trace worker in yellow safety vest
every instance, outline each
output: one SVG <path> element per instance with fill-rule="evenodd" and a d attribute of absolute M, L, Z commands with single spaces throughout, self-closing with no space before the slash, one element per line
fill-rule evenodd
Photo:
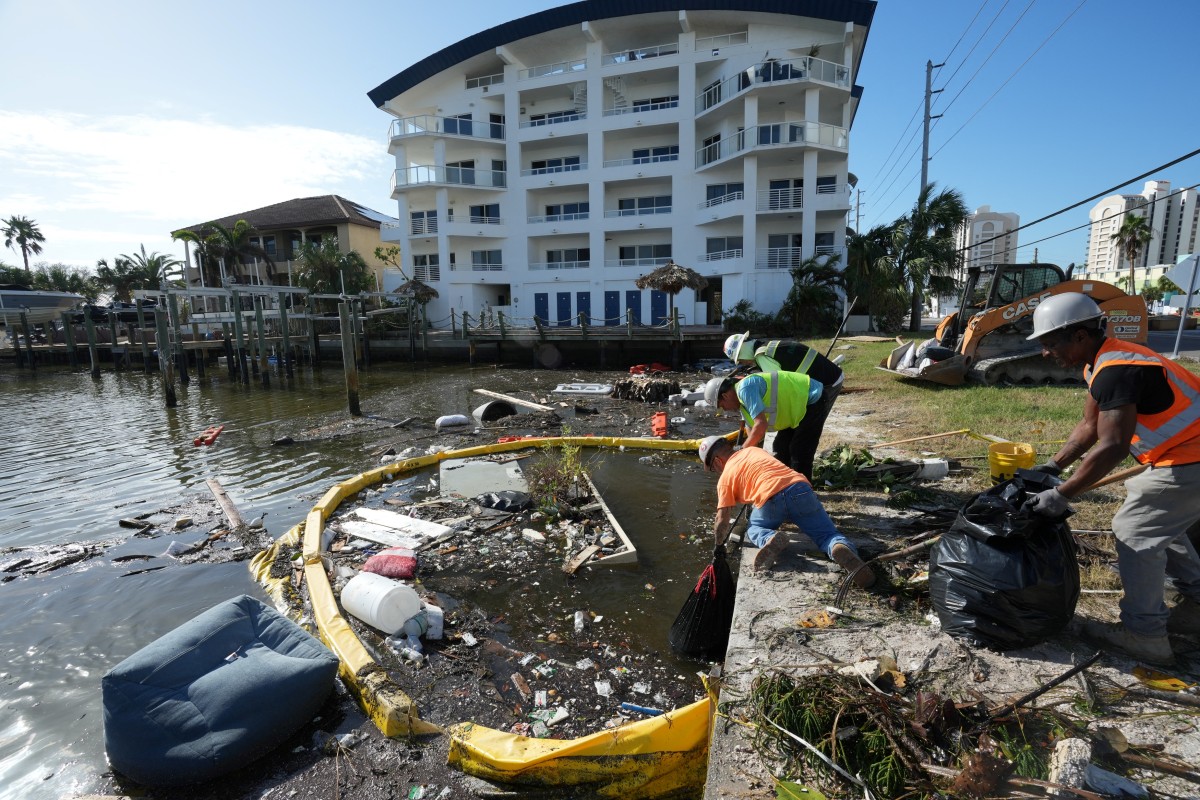
<path fill-rule="evenodd" d="M 713 378 L 705 385 L 705 400 L 712 406 L 731 411 L 739 411 L 743 419 L 743 427 L 747 434 L 745 446 L 762 446 L 768 431 L 774 432 L 773 453 L 778 460 L 807 477 L 811 475 L 820 429 L 798 435 L 800 427 L 811 409 L 820 402 L 825 387 L 821 382 L 805 374 L 793 372 L 755 373 L 736 381 L 731 378 Z"/>

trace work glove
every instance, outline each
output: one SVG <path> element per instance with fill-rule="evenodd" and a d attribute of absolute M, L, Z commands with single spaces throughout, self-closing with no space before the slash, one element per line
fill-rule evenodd
<path fill-rule="evenodd" d="M 1026 507 L 1035 513 L 1052 518 L 1060 518 L 1072 511 L 1067 498 L 1056 488 L 1051 488 L 1035 494 L 1026 502 Z"/>
<path fill-rule="evenodd" d="M 1052 475 L 1050 476 L 1059 477 L 1064 469 L 1052 458 L 1045 462 L 1033 467 L 1031 471 Z"/>

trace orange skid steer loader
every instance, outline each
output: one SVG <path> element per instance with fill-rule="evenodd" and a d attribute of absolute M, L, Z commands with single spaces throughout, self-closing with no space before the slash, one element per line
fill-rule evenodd
<path fill-rule="evenodd" d="M 1089 295 L 1106 314 L 1108 336 L 1143 344 L 1147 341 L 1148 324 L 1146 303 L 1140 295 L 1130 295 L 1111 284 L 1090 280 L 1074 280 L 1055 264 L 996 264 L 968 269 L 958 310 L 945 317 L 939 324 L 932 340 L 900 344 L 878 367 L 902 376 L 956 387 L 968 380 L 985 384 L 1004 382 L 1018 384 L 1067 384 L 1083 382 L 1082 370 L 1060 368 L 1052 359 L 1042 359 L 1040 345 L 1026 339 L 1032 331 L 1032 315 L 1040 302 L 1059 293 L 1077 292 Z"/>

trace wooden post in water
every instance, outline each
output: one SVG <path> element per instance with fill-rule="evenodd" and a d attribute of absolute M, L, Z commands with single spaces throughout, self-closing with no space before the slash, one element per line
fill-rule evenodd
<path fill-rule="evenodd" d="M 422 347 L 422 355 L 425 360 L 428 360 L 428 333 L 427 304 L 421 302 L 420 307 L 421 339 Z"/>
<path fill-rule="evenodd" d="M 294 377 L 293 370 L 293 356 L 285 298 L 286 294 L 281 291 L 278 295 L 280 325 L 282 336 L 283 350 L 280 357 L 286 378 L 290 380 Z"/>
<path fill-rule="evenodd" d="M 339 303 L 340 339 L 346 383 L 348 405 L 350 414 L 357 417 L 362 415 L 359 403 L 359 383 L 357 367 L 354 356 L 353 339 L 349 303 L 344 301 Z"/>
<path fill-rule="evenodd" d="M 230 304 L 233 311 L 233 319 L 237 368 L 240 382 L 247 385 L 251 382 L 247 362 L 247 357 L 243 335 L 243 330 L 240 297 L 236 290 L 231 290 L 231 300 Z"/>
<path fill-rule="evenodd" d="M 20 315 L 21 326 L 24 334 L 26 347 L 30 369 L 36 372 L 36 362 L 33 349 L 31 330 L 26 313 L 22 311 Z"/>
<path fill-rule="evenodd" d="M 206 372 L 206 360 L 208 352 L 207 348 L 199 348 L 195 350 L 196 370 L 198 379 L 204 380 Z M 193 314 L 190 322 L 193 338 L 193 342 L 200 344 L 202 340 L 199 331 L 199 327 Z"/>
<path fill-rule="evenodd" d="M 62 312 L 60 316 L 63 325 L 64 339 L 68 353 L 70 366 L 73 370 L 78 368 L 78 357 L 73 326 L 70 318 L 71 316 L 69 312 Z"/>
<path fill-rule="evenodd" d="M 311 340 L 310 351 L 311 349 L 310 362 L 315 369 L 320 369 L 320 346 L 319 333 L 316 323 L 316 302 L 314 298 L 309 297 L 307 301 L 308 315 L 308 328 Z"/>
<path fill-rule="evenodd" d="M 109 313 L 107 318 L 110 335 L 110 352 L 114 367 L 114 371 L 119 371 L 121 368 L 118 351 L 118 346 L 117 342 L 118 338 L 117 319 L 115 309 Z"/>
<path fill-rule="evenodd" d="M 366 304 L 364 299 L 359 301 L 360 314 L 358 323 L 361 329 L 362 335 L 362 357 L 364 368 L 370 369 L 371 364 L 368 325 L 368 319 L 366 315 Z"/>
<path fill-rule="evenodd" d="M 147 328 L 144 309 L 140 301 L 135 300 L 136 306 L 138 333 L 138 337 L 141 347 L 143 372 L 149 372 L 151 368 L 149 346 L 146 334 Z"/>
<path fill-rule="evenodd" d="M 84 322 L 89 354 L 90 360 L 90 371 L 93 379 L 98 379 L 100 376 L 100 369 L 97 348 L 97 340 L 94 322 L 91 315 L 90 309 L 85 309 L 84 316 Z"/>
<path fill-rule="evenodd" d="M 261 371 L 263 388 L 270 388 L 269 365 L 266 349 L 264 310 L 266 297 L 257 294 L 254 298 L 255 313 L 258 342 L 258 361 Z"/>
<path fill-rule="evenodd" d="M 177 401 L 174 383 L 174 369 L 169 338 L 168 315 L 166 311 L 161 308 L 156 308 L 154 313 L 156 334 L 156 344 L 159 356 L 159 367 L 165 395 L 165 403 L 167 408 L 173 408 L 177 406 Z M 93 374 L 98 376 L 98 369 Z"/>
<path fill-rule="evenodd" d="M 190 379 L 187 363 L 187 357 L 183 345 L 182 327 L 179 315 L 178 301 L 175 294 L 168 292 L 167 298 L 170 317 L 170 326 L 174 334 L 174 360 L 179 373 L 180 386 L 188 386 Z"/>
<path fill-rule="evenodd" d="M 228 322 L 222 322 L 222 332 L 227 369 L 232 380 L 239 380 L 239 373 L 232 340 L 232 325 Z M 223 295 L 219 297 L 219 308 L 222 313 L 227 313 L 229 309 L 228 298 Z"/>

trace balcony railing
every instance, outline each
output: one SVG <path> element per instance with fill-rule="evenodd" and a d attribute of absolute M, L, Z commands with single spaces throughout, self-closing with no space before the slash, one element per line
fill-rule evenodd
<path fill-rule="evenodd" d="M 843 65 L 812 57 L 805 56 L 792 59 L 765 61 L 707 88 L 696 96 L 696 113 L 701 112 L 735 96 L 751 87 L 813 80 L 849 89 L 849 68 Z"/>
<path fill-rule="evenodd" d="M 586 119 L 587 115 L 585 111 L 572 113 L 543 118 L 544 119 L 522 121 L 519 126 L 522 128 L 539 127 L 554 124 L 569 122 Z"/>
<path fill-rule="evenodd" d="M 645 112 L 673 108 L 677 108 L 679 104 L 677 98 L 672 100 L 650 103 L 643 103 L 605 109 L 603 113 L 604 116 L 612 116 Z"/>
<path fill-rule="evenodd" d="M 589 212 L 577 212 L 573 213 L 536 216 L 529 216 L 527 220 L 529 224 L 545 223 L 550 222 L 561 222 L 579 220 L 587 220 L 590 216 Z"/>
<path fill-rule="evenodd" d="M 579 59 L 579 60 L 559 62 L 551 64 L 541 65 L 518 71 L 519 79 L 528 79 L 584 71 L 587 67 L 587 59 Z"/>
<path fill-rule="evenodd" d="M 643 208 L 625 209 L 605 210 L 604 214 L 605 218 L 611 218 L 628 217 L 645 215 L 668 214 L 672 212 L 672 206 L 657 206 Z"/>
<path fill-rule="evenodd" d="M 477 272 L 491 272 L 502 271 L 505 265 L 498 263 L 474 263 L 467 265 L 450 264 L 450 271 L 468 271 Z"/>
<path fill-rule="evenodd" d="M 587 162 L 581 162 L 577 164 L 567 164 L 555 166 L 537 168 L 525 169 L 521 171 L 521 175 L 525 177 L 566 172 L 583 170 L 587 168 Z"/>
<path fill-rule="evenodd" d="M 605 168 L 665 162 L 677 161 L 679 157 L 677 153 L 648 156 L 627 159 L 607 160 L 602 163 Z"/>
<path fill-rule="evenodd" d="M 737 248 L 703 254 L 700 258 L 701 261 L 709 262 L 735 259 L 739 259 L 743 257 L 744 251 L 742 248 Z"/>
<path fill-rule="evenodd" d="M 732 33 L 707 37 L 696 38 L 696 52 L 702 52 L 709 49 L 748 43 L 749 38 L 748 31 L 741 31 Z"/>
<path fill-rule="evenodd" d="M 654 268 L 669 262 L 671 258 L 663 257 L 646 258 L 612 259 L 604 261 L 605 268 L 635 267 L 642 268 Z"/>
<path fill-rule="evenodd" d="M 580 260 L 576 261 L 530 262 L 529 269 L 535 271 L 577 269 L 588 269 L 592 263 L 588 260 Z"/>
<path fill-rule="evenodd" d="M 500 225 L 504 224 L 504 220 L 500 217 L 471 215 L 467 217 L 468 224 L 483 225 Z M 461 221 L 460 218 L 452 217 L 448 221 L 453 222 Z"/>
<path fill-rule="evenodd" d="M 803 122 L 799 123 L 776 123 L 751 127 L 730 137 L 700 148 L 696 152 L 696 166 L 699 168 L 744 151 L 778 146 L 811 145 L 820 145 L 843 150 L 848 149 L 848 130 L 842 127 L 821 123 Z"/>
<path fill-rule="evenodd" d="M 504 80 L 503 72 L 495 74 L 471 78 L 467 78 L 465 84 L 467 89 L 478 88 L 485 88 L 494 85 L 503 84 Z"/>
<path fill-rule="evenodd" d="M 779 210 L 794 210 L 803 208 L 803 189 L 799 187 L 789 187 L 791 188 L 760 190 L 757 194 L 757 203 L 756 210 L 760 211 Z"/>
<path fill-rule="evenodd" d="M 420 165 L 395 170 L 392 177 L 392 192 L 403 187 L 436 184 L 442 184 L 485 187 L 502 188 L 506 186 L 506 172 L 500 171 L 471 168 L 428 165 Z"/>
<path fill-rule="evenodd" d="M 435 217 L 431 218 L 424 218 L 411 220 L 410 233 L 414 235 L 432 234 L 438 232 L 438 219 Z"/>
<path fill-rule="evenodd" d="M 604 54 L 601 62 L 603 66 L 627 63 L 678 53 L 678 46 L 677 41 L 649 47 L 639 48 Z"/>
<path fill-rule="evenodd" d="M 804 261 L 801 247 L 783 247 L 779 248 L 766 248 L 759 251 L 757 256 L 755 269 L 790 269 L 800 266 Z M 816 245 L 814 249 L 814 256 L 830 256 L 842 252 L 842 248 L 835 245 Z"/>
<path fill-rule="evenodd" d="M 453 135 L 484 139 L 503 140 L 505 135 L 505 124 L 430 115 L 419 115 L 393 120 L 389 129 L 389 138 L 396 138 L 423 135 Z"/>
<path fill-rule="evenodd" d="M 743 200 L 745 195 L 743 191 L 738 191 L 712 198 L 701 203 L 697 206 L 702 209 L 709 208 L 726 203 Z"/>

